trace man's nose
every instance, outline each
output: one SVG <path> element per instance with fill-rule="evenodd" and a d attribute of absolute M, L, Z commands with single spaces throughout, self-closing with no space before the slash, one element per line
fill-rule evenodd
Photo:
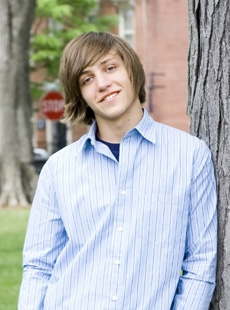
<path fill-rule="evenodd" d="M 97 87 L 98 91 L 102 91 L 107 89 L 111 84 L 111 83 L 110 79 L 105 75 L 107 74 L 100 73 L 102 74 L 98 74 L 96 78 L 97 83 Z"/>

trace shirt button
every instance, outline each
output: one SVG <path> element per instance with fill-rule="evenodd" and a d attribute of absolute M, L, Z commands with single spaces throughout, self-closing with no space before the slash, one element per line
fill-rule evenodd
<path fill-rule="evenodd" d="M 112 299 L 113 301 L 117 301 L 118 297 L 117 299 L 117 296 L 113 296 Z"/>
<path fill-rule="evenodd" d="M 123 227 L 121 226 L 119 226 L 118 229 L 119 232 L 123 232 Z"/>
<path fill-rule="evenodd" d="M 121 193 L 122 195 L 126 195 L 126 190 L 122 190 Z"/>
<path fill-rule="evenodd" d="M 117 265 L 120 265 L 120 260 L 117 259 L 113 262 Z"/>

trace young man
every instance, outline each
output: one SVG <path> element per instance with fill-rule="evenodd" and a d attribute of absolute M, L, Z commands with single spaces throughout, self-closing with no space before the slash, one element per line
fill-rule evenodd
<path fill-rule="evenodd" d="M 216 255 L 216 188 L 210 152 L 204 142 L 183 132 L 155 122 L 141 105 L 145 102 L 145 75 L 137 54 L 119 37 L 111 34 L 90 32 L 73 39 L 67 46 L 62 57 L 60 69 L 60 79 L 63 85 L 66 103 L 66 119 L 71 121 L 80 120 L 92 125 L 88 133 L 79 140 L 51 156 L 41 172 L 30 216 L 24 249 L 24 273 L 21 287 L 18 310 L 204 310 L 208 309 L 215 285 Z"/>

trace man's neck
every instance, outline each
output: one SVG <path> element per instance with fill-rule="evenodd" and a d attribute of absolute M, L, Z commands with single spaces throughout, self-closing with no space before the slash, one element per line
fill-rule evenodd
<path fill-rule="evenodd" d="M 137 115 L 133 118 L 131 119 L 127 119 L 117 120 L 116 122 L 110 121 L 97 121 L 97 127 L 98 125 L 97 134 L 98 138 L 105 141 L 112 143 L 120 143 L 120 142 L 127 132 L 131 130 L 133 128 L 139 123 L 143 116 L 143 113 L 141 109 L 141 113 Z"/>

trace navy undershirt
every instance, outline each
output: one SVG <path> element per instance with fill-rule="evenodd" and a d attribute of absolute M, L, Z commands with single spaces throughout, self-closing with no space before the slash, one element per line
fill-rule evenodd
<path fill-rule="evenodd" d="M 119 148 L 120 144 L 118 143 L 110 143 L 106 141 L 99 139 L 96 135 L 96 140 L 101 142 L 108 146 L 111 151 L 117 160 L 118 162 L 119 160 Z"/>

